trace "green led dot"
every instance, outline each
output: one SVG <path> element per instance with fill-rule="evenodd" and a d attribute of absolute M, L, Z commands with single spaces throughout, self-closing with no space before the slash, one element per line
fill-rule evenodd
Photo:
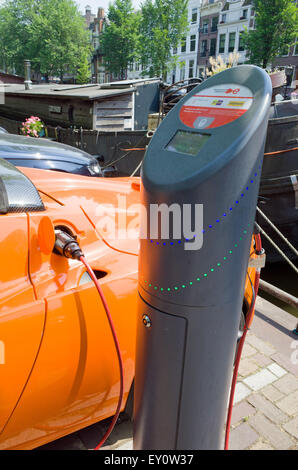
<path fill-rule="evenodd" d="M 240 241 L 242 241 L 242 237 L 240 237 Z"/>
<path fill-rule="evenodd" d="M 178 289 L 178 287 L 173 288 L 177 291 Z"/>
<path fill-rule="evenodd" d="M 227 260 L 227 257 L 224 257 L 224 260 Z"/>
<path fill-rule="evenodd" d="M 149 281 L 145 281 L 146 285 L 148 282 Z"/>
<path fill-rule="evenodd" d="M 222 263 L 217 263 L 217 267 L 218 265 L 220 268 L 221 264 Z"/>
<path fill-rule="evenodd" d="M 205 272 L 204 277 L 207 277 L 207 273 L 206 274 Z"/>
<path fill-rule="evenodd" d="M 159 288 L 155 287 L 154 286 L 154 290 L 157 290 Z"/>
<path fill-rule="evenodd" d="M 245 229 L 243 233 L 246 234 L 247 234 L 247 231 Z"/>
<path fill-rule="evenodd" d="M 188 283 L 191 285 L 193 285 L 193 282 Z"/>
<path fill-rule="evenodd" d="M 164 291 L 164 289 L 162 288 L 159 290 Z"/>
<path fill-rule="evenodd" d="M 209 271 L 214 272 L 214 268 L 210 268 L 212 269 Z"/>
<path fill-rule="evenodd" d="M 229 253 L 232 254 L 232 250 L 230 250 Z"/>
<path fill-rule="evenodd" d="M 166 290 L 171 291 L 171 289 L 169 288 Z"/>
<path fill-rule="evenodd" d="M 185 288 L 187 286 L 183 285 L 182 284 L 182 288 Z"/>
<path fill-rule="evenodd" d="M 238 245 L 237 244 L 234 245 L 237 249 Z"/>
<path fill-rule="evenodd" d="M 152 287 L 152 284 L 149 284 L 149 287 Z"/>
<path fill-rule="evenodd" d="M 202 279 L 198 278 L 197 277 L 197 281 L 200 281 Z"/>

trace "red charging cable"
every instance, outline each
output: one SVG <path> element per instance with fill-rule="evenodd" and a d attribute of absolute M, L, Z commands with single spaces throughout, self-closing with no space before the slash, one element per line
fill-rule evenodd
<path fill-rule="evenodd" d="M 247 333 L 253 313 L 255 308 L 255 304 L 259 288 L 260 274 L 260 267 L 256 271 L 255 279 L 254 292 L 254 297 L 248 313 L 246 319 L 243 334 L 239 342 L 238 349 L 235 362 L 232 382 L 230 396 L 228 411 L 227 422 L 226 426 L 225 443 L 224 450 L 229 450 L 229 443 L 231 423 L 232 414 L 234 398 L 241 356 Z M 256 252 L 259 253 L 262 251 L 262 246 L 261 237 L 259 233 L 255 235 L 255 244 Z"/>
<path fill-rule="evenodd" d="M 99 443 L 93 450 L 99 450 L 103 445 L 106 441 L 112 432 L 115 426 L 120 414 L 123 397 L 124 381 L 123 364 L 119 342 L 117 336 L 109 308 L 99 283 L 92 269 L 83 255 L 79 258 L 86 268 L 86 269 L 94 283 L 99 294 L 104 308 L 107 316 L 112 334 L 116 349 L 119 364 L 120 374 L 120 387 L 119 398 L 117 407 L 116 412 L 110 425 L 108 429 Z"/>

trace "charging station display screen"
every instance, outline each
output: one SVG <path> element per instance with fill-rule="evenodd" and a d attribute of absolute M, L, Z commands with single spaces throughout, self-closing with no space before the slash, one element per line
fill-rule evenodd
<path fill-rule="evenodd" d="M 169 151 L 176 152 L 193 156 L 196 156 L 198 153 L 209 139 L 211 135 L 197 133 L 186 131 L 179 130 L 171 140 L 165 149 Z"/>

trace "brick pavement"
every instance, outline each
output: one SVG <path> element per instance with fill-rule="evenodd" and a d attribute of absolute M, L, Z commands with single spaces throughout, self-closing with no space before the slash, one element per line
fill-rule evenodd
<path fill-rule="evenodd" d="M 294 317 L 263 299 L 258 297 L 256 315 L 251 330 L 248 334 L 239 371 L 239 376 L 236 388 L 235 401 L 232 419 L 232 426 L 230 440 L 230 449 L 277 450 L 298 449 L 298 338 L 292 332 L 296 325 L 297 321 Z M 89 449 L 94 447 L 104 432 L 108 423 L 103 422 L 80 431 L 45 446 L 40 449 Z M 129 420 L 119 423 L 103 449 L 110 450 L 132 450 L 132 426 Z"/>

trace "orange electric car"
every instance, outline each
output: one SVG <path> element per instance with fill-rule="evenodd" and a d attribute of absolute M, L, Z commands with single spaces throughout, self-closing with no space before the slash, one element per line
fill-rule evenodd
<path fill-rule="evenodd" d="M 83 264 L 79 261 L 65 258 L 54 252 L 55 234 L 53 228 L 61 230 L 75 237 L 99 281 L 110 308 L 120 345 L 124 368 L 124 394 L 121 410 L 125 408 L 134 377 L 138 265 L 138 205 L 140 198 L 139 178 L 97 179 L 28 168 L 19 170 L 4 160 L 0 161 L 0 449 L 31 449 L 114 415 L 119 397 L 119 370 L 116 351 L 104 308 L 93 283 Z M 251 283 L 247 280 L 244 306 L 249 305 L 252 295 Z M 115 230 L 124 226 L 130 231 L 130 237 L 115 236 Z M 250 274 L 253 281 L 254 272 L 252 268 Z"/>

